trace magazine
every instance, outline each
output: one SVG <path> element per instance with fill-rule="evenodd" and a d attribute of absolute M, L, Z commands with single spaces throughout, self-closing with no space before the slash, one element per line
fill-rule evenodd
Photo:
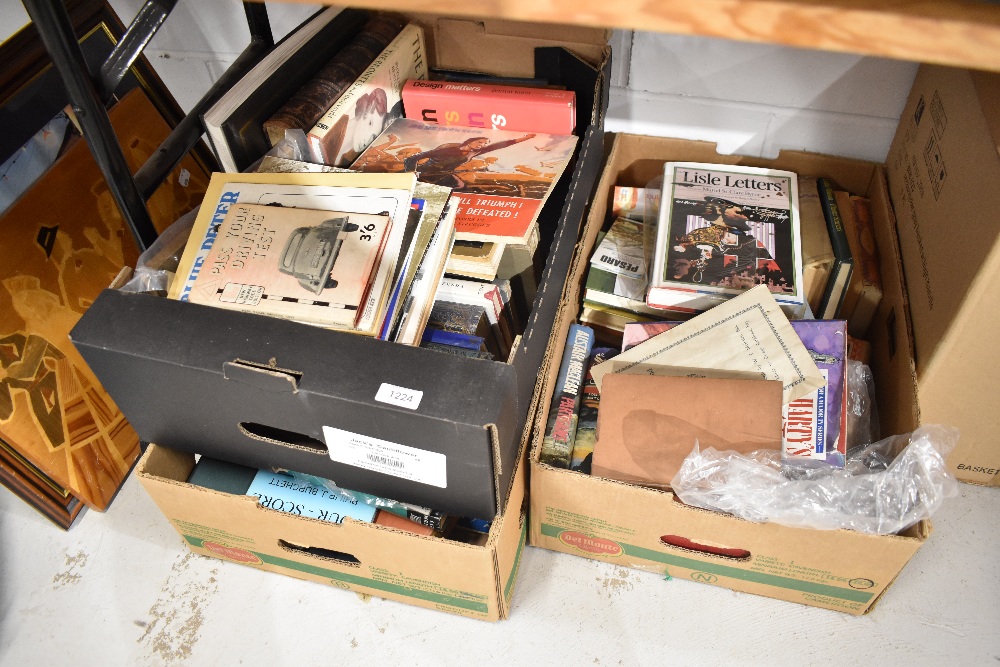
<path fill-rule="evenodd" d="M 455 193 L 462 195 L 456 217 L 456 240 L 502 241 L 526 244 L 543 203 L 570 160 L 577 142 L 576 136 L 536 134 L 428 124 L 403 118 L 393 122 L 352 165 L 352 169 L 364 172 L 416 172 L 420 181 L 451 187 Z"/>

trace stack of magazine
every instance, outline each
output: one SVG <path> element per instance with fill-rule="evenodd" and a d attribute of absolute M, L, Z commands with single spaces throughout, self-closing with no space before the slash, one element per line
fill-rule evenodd
<path fill-rule="evenodd" d="M 345 172 L 305 173 L 214 174 L 168 294 L 171 298 L 223 308 L 265 314 L 379 338 L 418 344 L 420 331 L 405 333 L 428 318 L 434 290 L 428 286 L 440 278 L 454 235 L 454 207 L 448 207 L 450 189 L 417 182 L 412 174 L 361 174 Z"/>

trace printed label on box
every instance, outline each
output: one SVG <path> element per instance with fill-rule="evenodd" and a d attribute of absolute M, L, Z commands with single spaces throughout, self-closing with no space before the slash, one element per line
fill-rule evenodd
<path fill-rule="evenodd" d="M 375 400 L 386 403 L 414 410 L 418 408 L 424 392 L 401 387 L 387 383 L 382 383 L 375 396 Z"/>
<path fill-rule="evenodd" d="M 330 456 L 333 461 L 442 488 L 447 488 L 446 462 L 448 458 L 443 454 L 437 453 L 354 433 L 324 425 L 323 429 Z"/>

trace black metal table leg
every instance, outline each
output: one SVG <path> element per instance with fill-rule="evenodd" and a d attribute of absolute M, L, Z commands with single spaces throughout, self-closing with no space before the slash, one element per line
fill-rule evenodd
<path fill-rule="evenodd" d="M 109 188 L 140 248 L 144 250 L 156 239 L 157 235 L 144 201 L 131 174 L 105 109 L 87 69 L 77 38 L 64 8 L 59 0 L 22 0 L 24 5 L 65 85 L 89 148 L 104 176 Z"/>

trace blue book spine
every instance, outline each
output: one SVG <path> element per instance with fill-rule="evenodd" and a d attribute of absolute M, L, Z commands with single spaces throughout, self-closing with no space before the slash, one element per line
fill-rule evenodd
<path fill-rule="evenodd" d="M 592 328 L 575 324 L 570 327 L 563 355 L 559 373 L 550 408 L 539 461 L 556 467 L 569 468 L 578 420 L 587 361 L 593 347 L 594 333 Z"/>
<path fill-rule="evenodd" d="M 448 345 L 473 350 L 481 350 L 484 346 L 484 338 L 477 336 L 427 327 L 424 331 L 422 339 L 422 343 L 430 343 L 442 345 Z"/>

